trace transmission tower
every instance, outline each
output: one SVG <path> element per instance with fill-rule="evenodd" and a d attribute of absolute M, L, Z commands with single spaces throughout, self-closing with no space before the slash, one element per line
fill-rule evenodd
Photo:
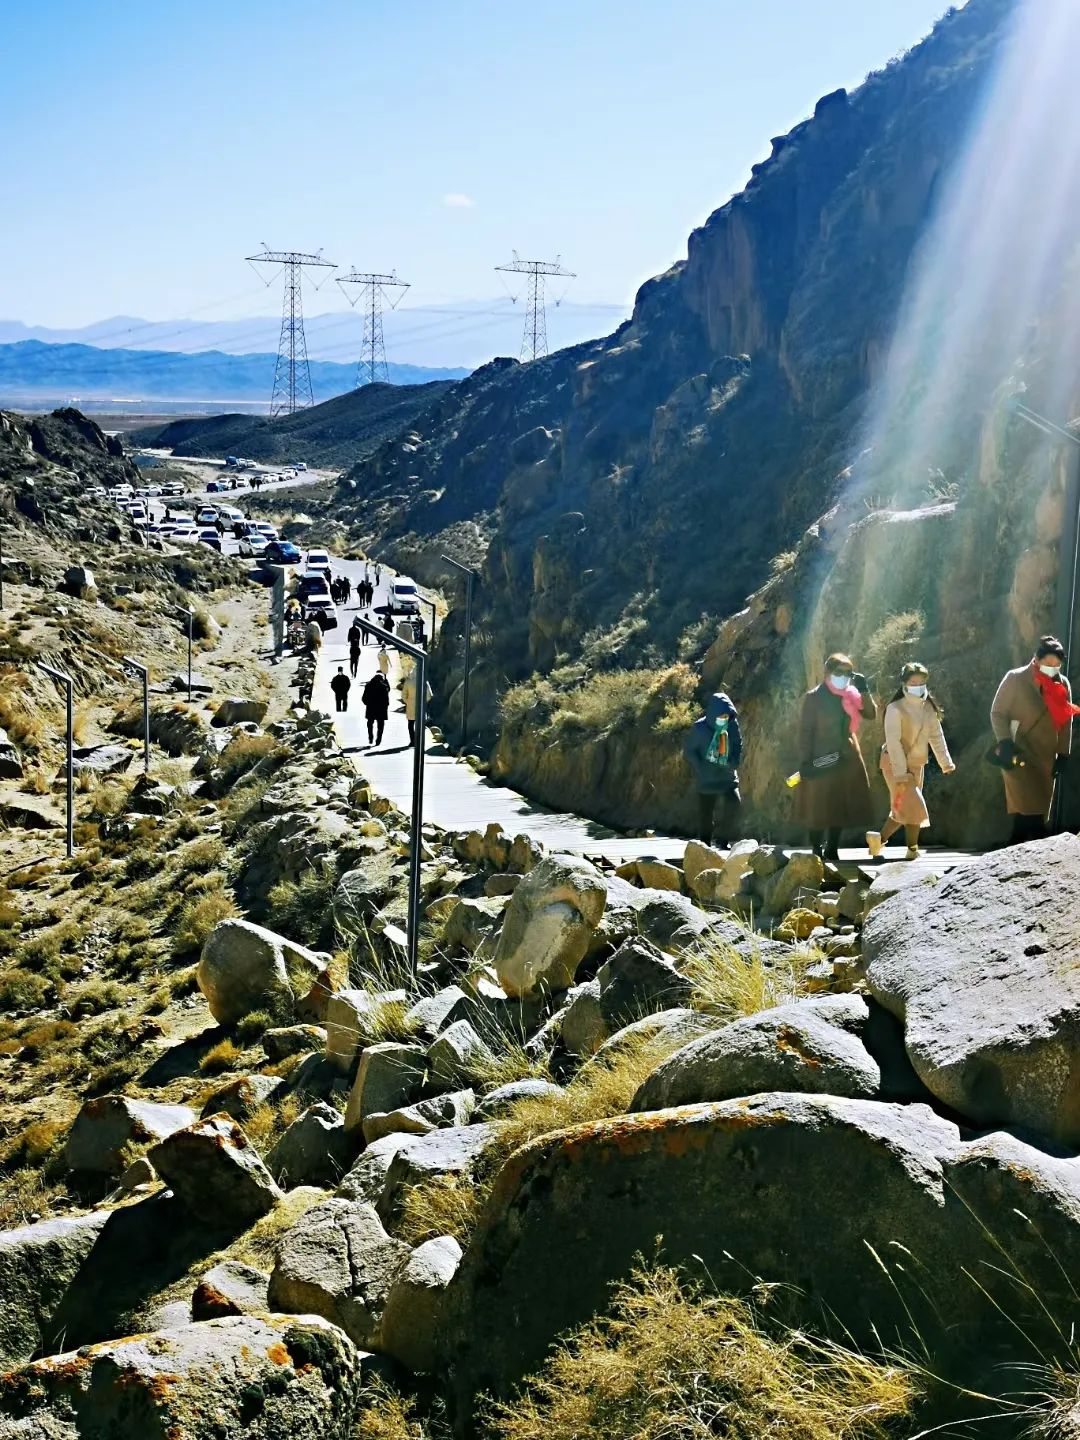
<path fill-rule="evenodd" d="M 562 276 L 573 279 L 575 275 L 562 267 L 558 255 L 553 262 L 520 259 L 515 250 L 512 263 L 496 267 L 496 271 L 523 274 L 528 277 L 528 299 L 524 332 L 520 356 L 522 360 L 534 360 L 547 354 L 545 287 L 545 277 Z"/>
<path fill-rule="evenodd" d="M 335 263 L 324 260 L 319 252 L 314 254 L 271 250 L 264 242 L 263 253 L 245 258 L 253 266 L 258 263 L 280 265 L 284 268 L 285 285 L 279 345 L 270 408 L 270 417 L 293 413 L 297 410 L 314 404 L 303 322 L 301 288 L 303 268 L 307 267 L 336 268 Z M 276 277 L 276 272 L 265 282 L 268 286 Z"/>
<path fill-rule="evenodd" d="M 394 310 L 410 285 L 397 279 L 396 274 L 387 275 L 353 270 L 347 275 L 336 279 L 353 308 L 363 299 L 365 320 L 363 345 L 357 372 L 357 386 L 374 383 L 379 379 L 390 382 L 383 335 L 382 304 L 385 298 Z M 355 297 L 351 298 L 345 287 L 349 285 L 360 287 Z M 395 300 L 389 292 L 395 289 L 401 291 Z"/>

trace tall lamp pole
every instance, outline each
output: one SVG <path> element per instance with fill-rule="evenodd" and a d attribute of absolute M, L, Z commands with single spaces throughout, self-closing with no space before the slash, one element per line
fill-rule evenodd
<path fill-rule="evenodd" d="M 66 787 L 67 809 L 66 838 L 67 855 L 70 859 L 74 852 L 74 841 L 73 837 L 74 819 L 73 750 L 74 746 L 73 733 L 73 682 L 70 676 L 41 661 L 37 661 L 39 668 L 65 687 L 66 701 Z"/>
<path fill-rule="evenodd" d="M 469 692 L 471 661 L 472 596 L 475 571 L 470 567 L 443 553 L 442 560 L 465 576 L 466 601 L 464 639 L 461 735 L 461 748 L 464 752 L 467 743 L 469 712 Z"/>
<path fill-rule="evenodd" d="M 189 607 L 185 607 L 187 623 L 187 700 L 190 705 L 192 694 L 192 655 L 194 610 Z"/>
<path fill-rule="evenodd" d="M 148 677 L 148 668 L 128 656 L 123 656 L 124 664 L 141 676 L 143 701 L 143 735 L 144 773 L 149 773 L 150 765 L 150 727 Z"/>

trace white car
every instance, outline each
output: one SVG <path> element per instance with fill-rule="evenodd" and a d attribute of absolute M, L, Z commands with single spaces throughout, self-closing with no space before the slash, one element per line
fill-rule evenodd
<path fill-rule="evenodd" d="M 264 554 L 268 542 L 266 538 L 257 532 L 252 532 L 240 539 L 238 547 L 238 554 L 244 558 L 261 558 Z"/>
<path fill-rule="evenodd" d="M 104 487 L 98 486 L 94 486 L 87 490 L 86 495 L 89 498 L 101 498 L 106 495 L 106 491 Z"/>
<path fill-rule="evenodd" d="M 305 568 L 310 571 L 323 571 L 328 577 L 331 571 L 331 564 L 328 552 L 324 549 L 308 550 L 305 561 Z"/>
<path fill-rule="evenodd" d="M 170 538 L 175 543 L 195 543 L 198 539 L 198 533 L 194 525 L 190 524 L 180 524 L 175 527 Z"/>
<path fill-rule="evenodd" d="M 413 581 L 404 577 L 400 577 L 393 582 L 391 597 L 391 604 L 393 613 L 409 614 L 419 614 L 419 598 L 417 588 Z"/>
<path fill-rule="evenodd" d="M 303 603 L 306 619 L 315 619 L 324 631 L 338 626 L 337 610 L 331 598 L 324 594 L 317 594 L 309 596 Z"/>
<path fill-rule="evenodd" d="M 177 497 L 182 496 L 186 493 L 183 482 L 179 481 L 171 481 L 162 485 L 160 492 L 163 497 Z"/>
<path fill-rule="evenodd" d="M 295 471 L 298 472 L 306 471 L 308 469 L 306 462 L 295 462 L 294 467 Z"/>
<path fill-rule="evenodd" d="M 278 529 L 267 522 L 256 522 L 252 528 L 256 532 L 268 543 L 279 538 Z"/>
<path fill-rule="evenodd" d="M 216 508 L 212 506 L 203 506 L 197 511 L 195 519 L 197 524 L 203 526 L 214 525 L 218 517 L 218 512 Z"/>
<path fill-rule="evenodd" d="M 133 492 L 130 484 L 124 482 L 113 486 L 108 490 L 109 495 L 115 499 L 130 498 Z"/>

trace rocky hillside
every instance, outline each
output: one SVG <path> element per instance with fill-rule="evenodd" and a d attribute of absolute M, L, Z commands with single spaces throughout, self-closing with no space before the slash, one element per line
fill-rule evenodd
<path fill-rule="evenodd" d="M 994 374 L 974 369 L 950 434 L 931 464 L 902 463 L 887 447 L 852 471 L 918 248 L 943 201 L 1014 8 L 1008 0 L 974 0 L 944 18 L 924 42 L 853 92 L 825 96 L 811 118 L 780 138 L 749 184 L 689 238 L 687 259 L 641 288 L 632 319 L 613 335 L 526 366 L 501 360 L 477 372 L 343 479 L 341 502 L 365 537 L 422 578 L 447 580 L 436 555 L 451 545 L 481 566 L 472 697 L 477 732 L 497 745 L 495 769 L 534 795 L 624 823 L 682 824 L 688 816 L 676 739 L 695 698 L 718 679 L 753 701 L 775 752 L 784 746 L 801 689 L 817 679 L 823 647 L 888 649 L 882 628 L 897 615 L 916 616 L 909 642 L 935 662 L 971 646 L 971 627 L 986 610 L 1009 618 L 978 637 L 975 655 L 942 682 L 949 696 L 992 690 L 1000 668 L 1021 658 L 1031 630 L 1054 622 L 1054 588 L 1046 583 L 1054 504 L 1033 517 L 1046 478 L 1031 447 L 993 412 L 1015 362 L 1039 392 L 1038 353 L 1005 357 Z M 934 546 L 925 572 L 888 578 L 887 548 L 865 549 L 880 529 L 858 529 L 847 565 L 861 573 L 855 624 L 836 580 L 821 598 L 822 559 L 838 554 L 851 524 L 869 515 L 913 514 L 913 525 L 890 532 Z M 787 754 L 761 771 L 752 746 L 747 771 L 760 823 L 781 834 L 786 812 L 774 785 Z M 443 631 L 437 703 L 445 719 L 456 714 L 461 616 L 455 611 Z M 774 574 L 783 577 L 784 608 L 767 644 L 761 625 L 727 625 Z M 967 841 L 986 805 L 971 768 L 956 781 L 963 812 L 942 838 Z M 847 508 L 828 521 L 828 546 L 810 555 L 801 538 L 841 498 Z M 963 715 L 960 748 L 974 751 L 986 722 L 981 698 L 978 721 Z M 661 776 L 649 805 L 632 802 L 648 785 L 639 770 Z M 691 665 L 694 686 L 665 675 L 679 662 Z M 1015 462 L 1033 491 L 1003 483 Z M 1043 345 L 1054 323 L 1050 312 L 1036 327 Z M 882 670 L 875 680 L 891 695 L 892 675 Z M 590 746 L 554 745 L 573 733 Z M 598 690 L 622 695 L 612 707 Z"/>
<path fill-rule="evenodd" d="M 424 384 L 370 384 L 296 413 L 272 419 L 242 414 L 225 414 L 203 419 L 189 419 L 133 430 L 128 438 L 134 445 L 171 448 L 179 458 L 218 457 L 233 454 L 268 463 L 284 463 L 297 458 L 317 467 L 349 466 L 412 423 L 415 419 L 454 386 L 448 381 L 435 381 Z"/>

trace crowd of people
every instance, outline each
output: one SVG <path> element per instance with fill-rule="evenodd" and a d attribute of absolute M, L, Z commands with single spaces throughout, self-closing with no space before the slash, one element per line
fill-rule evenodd
<path fill-rule="evenodd" d="M 872 858 L 879 858 L 894 837 L 903 832 L 908 861 L 919 858 L 921 837 L 931 823 L 925 795 L 925 775 L 931 756 L 945 776 L 956 771 L 944 734 L 942 707 L 929 688 L 929 670 L 916 659 L 904 664 L 883 715 L 884 739 L 876 760 L 889 794 L 889 814 L 876 828 L 872 788 L 860 742 L 860 729 L 879 715 L 867 679 L 846 654 L 834 653 L 826 659 L 822 681 L 802 697 L 795 743 L 797 766 L 786 782 L 795 792 L 795 817 L 805 829 L 811 848 L 827 862 L 836 863 L 845 831 L 859 831 Z M 1063 670 L 1065 650 L 1056 637 L 1043 636 L 1030 662 L 1006 673 L 997 690 L 988 716 L 995 740 L 985 759 L 1002 771 L 1005 806 L 1012 821 L 1012 844 L 1046 835 L 1057 781 L 1071 754 L 1072 719 L 1079 713 Z M 738 772 L 744 740 L 736 706 L 726 693 L 713 694 L 703 715 L 688 731 L 683 747 L 698 793 L 698 835 L 704 841 L 725 847 L 738 838 L 742 800 Z"/>

